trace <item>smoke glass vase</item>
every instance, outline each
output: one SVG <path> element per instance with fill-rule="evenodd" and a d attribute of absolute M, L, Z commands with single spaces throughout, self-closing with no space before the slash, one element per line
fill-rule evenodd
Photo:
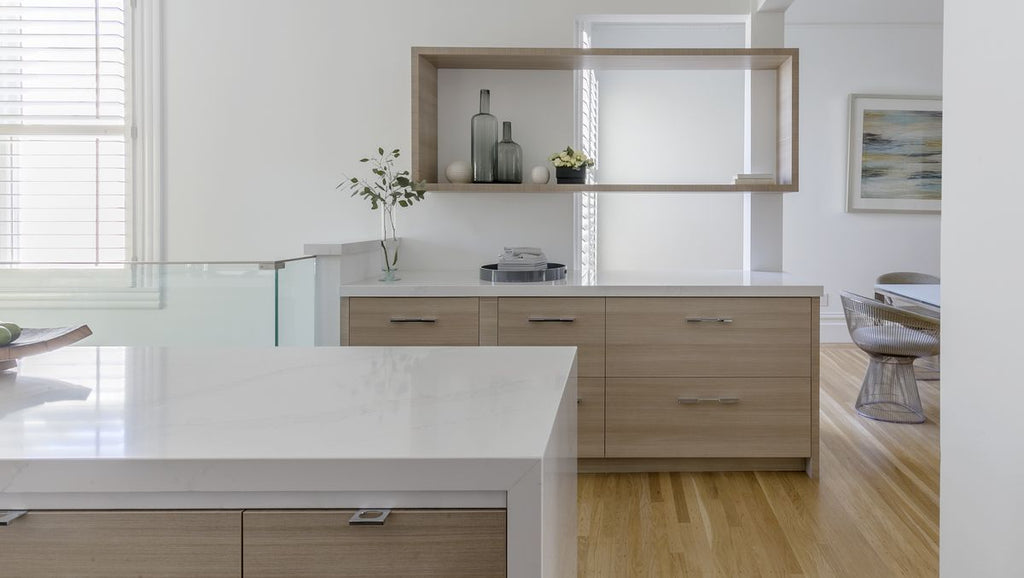
<path fill-rule="evenodd" d="M 490 91 L 484 88 L 480 92 L 480 112 L 471 118 L 471 158 L 473 177 L 473 182 L 480 183 L 487 183 L 494 182 L 497 162 L 498 126 L 496 117 L 489 113 Z"/>
<path fill-rule="evenodd" d="M 503 124 L 503 138 L 497 145 L 497 168 L 496 181 L 502 183 L 522 183 L 522 148 L 512 140 L 511 131 L 511 122 L 505 121 Z"/>

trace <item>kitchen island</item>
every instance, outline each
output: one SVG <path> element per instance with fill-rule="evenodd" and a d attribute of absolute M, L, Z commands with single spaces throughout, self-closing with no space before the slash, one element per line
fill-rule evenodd
<path fill-rule="evenodd" d="M 403 271 L 398 282 L 380 283 L 375 277 L 338 286 L 341 345 L 575 346 L 579 348 L 578 466 L 581 471 L 605 472 L 802 470 L 815 477 L 818 473 L 819 308 L 823 287 L 785 273 L 724 270 L 712 271 L 604 272 L 589 280 L 570 273 L 566 280 L 528 283 L 494 283 L 479 280 L 476 271 L 446 272 Z"/>
<path fill-rule="evenodd" d="M 441 575 L 506 575 L 519 577 L 576 576 L 576 368 L 573 348 L 322 348 L 216 349 L 73 347 L 23 360 L 18 372 L 0 373 L 0 508 L 9 525 L 0 525 L 0 568 L 19 576 L 114 576 L 143 574 L 224 576 L 323 575 L 343 576 L 402 570 L 388 564 L 439 565 Z"/>

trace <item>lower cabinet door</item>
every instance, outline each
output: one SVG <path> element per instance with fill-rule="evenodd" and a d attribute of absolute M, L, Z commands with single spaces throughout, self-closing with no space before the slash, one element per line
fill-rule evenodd
<path fill-rule="evenodd" d="M 474 297 L 446 298 L 404 298 L 400 297 L 370 298 L 354 297 L 348 299 L 348 345 L 361 346 L 479 346 L 479 299 Z"/>
<path fill-rule="evenodd" d="M 603 458 L 605 454 L 605 378 L 578 378 L 577 387 L 578 396 L 577 415 L 578 458 Z"/>
<path fill-rule="evenodd" d="M 606 378 L 606 457 L 613 458 L 735 458 L 810 457 L 810 379 L 802 378 Z"/>
<path fill-rule="evenodd" d="M 359 577 L 373 576 L 502 577 L 506 575 L 506 510 L 393 510 L 382 525 L 349 525 L 355 510 L 260 511 L 251 509 L 243 514 L 243 565 L 245 577 Z"/>
<path fill-rule="evenodd" d="M 565 297 L 545 298 L 534 297 L 516 298 L 499 298 L 498 313 L 498 346 L 543 346 L 553 345 L 568 346 L 577 346 L 578 372 L 579 377 L 603 377 L 605 373 L 605 298 L 569 298 Z"/>
<path fill-rule="evenodd" d="M 177 577 L 239 578 L 241 574 L 241 511 L 32 511 L 0 528 L 0 575 L 22 578 L 68 578 Z"/>

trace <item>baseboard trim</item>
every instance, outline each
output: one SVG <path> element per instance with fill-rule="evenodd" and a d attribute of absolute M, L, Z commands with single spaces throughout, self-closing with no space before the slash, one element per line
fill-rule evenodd
<path fill-rule="evenodd" d="M 709 472 L 732 471 L 805 471 L 807 458 L 580 458 L 577 467 L 579 473 L 625 473 L 648 472 Z"/>
<path fill-rule="evenodd" d="M 820 343 L 852 343 L 846 323 L 845 316 L 843 313 L 827 312 L 822 311 L 820 315 Z"/>

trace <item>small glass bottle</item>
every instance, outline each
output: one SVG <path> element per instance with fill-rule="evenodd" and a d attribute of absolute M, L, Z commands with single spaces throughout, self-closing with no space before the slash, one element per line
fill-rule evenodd
<path fill-rule="evenodd" d="M 497 145 L 497 172 L 496 181 L 503 183 L 522 183 L 522 150 L 520 146 L 512 140 L 511 131 L 511 122 L 505 121 L 503 124 L 503 138 Z"/>
<path fill-rule="evenodd" d="M 480 92 L 480 112 L 471 118 L 471 158 L 473 177 L 473 182 L 480 183 L 489 183 L 495 180 L 498 135 L 497 128 L 497 119 L 489 113 L 490 91 L 484 88 Z"/>

